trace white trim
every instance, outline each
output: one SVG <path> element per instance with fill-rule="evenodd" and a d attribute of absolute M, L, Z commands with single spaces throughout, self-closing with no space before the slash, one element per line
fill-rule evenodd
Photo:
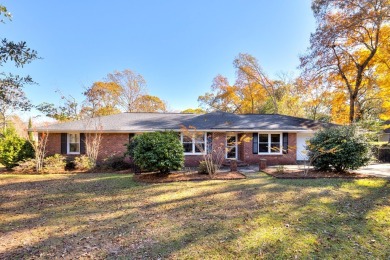
<path fill-rule="evenodd" d="M 205 147 L 203 152 L 196 152 L 196 146 L 195 137 L 193 136 L 191 137 L 192 141 L 192 152 L 184 152 L 184 155 L 203 155 L 207 153 L 207 132 L 204 132 L 202 131 L 204 142 L 204 147 Z M 180 136 L 180 140 L 183 145 L 183 139 L 184 135 L 181 131 Z"/>
<path fill-rule="evenodd" d="M 81 145 L 80 147 L 81 142 L 80 137 L 80 133 L 73 132 L 73 133 L 67 133 L 67 154 L 80 154 L 80 153 Z M 77 135 L 78 137 L 78 150 L 80 151 L 76 152 L 70 152 L 70 136 L 71 134 L 73 135 Z"/>
<path fill-rule="evenodd" d="M 228 133 L 226 134 L 225 143 L 226 150 L 225 155 L 225 159 L 237 159 L 238 157 L 238 152 L 237 137 L 238 139 L 237 133 Z M 227 141 L 229 136 L 234 136 L 235 138 L 235 158 L 230 158 L 226 157 L 228 156 L 228 145 Z"/>
<path fill-rule="evenodd" d="M 279 132 L 268 132 L 262 131 L 257 133 L 259 134 L 257 135 L 263 134 L 267 134 L 268 136 L 268 152 L 260 152 L 260 150 L 258 146 L 258 154 L 261 155 L 282 155 L 283 153 L 283 133 Z M 279 134 L 279 144 L 280 142 L 279 148 L 279 152 L 277 153 L 274 152 L 273 154 L 271 151 L 271 134 Z M 257 145 L 259 146 L 260 142 L 260 136 L 258 136 L 258 140 Z"/>

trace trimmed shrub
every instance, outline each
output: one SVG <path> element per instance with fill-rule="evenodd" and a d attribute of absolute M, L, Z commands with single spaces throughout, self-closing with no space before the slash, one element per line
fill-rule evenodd
<path fill-rule="evenodd" d="M 107 158 L 106 158 L 100 166 L 102 168 L 108 170 L 112 170 L 116 171 L 125 170 L 131 168 L 131 164 L 129 163 L 124 161 L 124 157 L 120 156 L 111 156 Z"/>
<path fill-rule="evenodd" d="M 335 127 L 322 130 L 316 133 L 313 138 L 309 139 L 308 152 L 309 159 L 313 166 L 318 170 L 330 170 L 334 169 L 340 172 L 357 169 L 368 164 L 370 160 L 370 148 L 363 135 L 358 133 L 354 126 L 342 126 L 338 127 Z"/>
<path fill-rule="evenodd" d="M 44 160 L 44 166 L 43 168 L 44 172 L 51 173 L 55 173 L 62 172 L 65 170 L 66 162 L 65 157 L 59 154 L 55 154 L 55 155 L 47 157 Z"/>
<path fill-rule="evenodd" d="M 78 157 L 77 158 L 76 156 L 73 162 L 74 164 L 74 168 L 75 170 L 79 170 L 83 171 L 92 169 L 93 167 L 94 169 L 94 164 L 88 156 L 84 155 Z"/>
<path fill-rule="evenodd" d="M 129 143 L 125 145 L 127 148 L 127 152 L 126 150 L 125 156 L 127 155 L 131 157 L 132 158 L 134 158 L 134 150 L 135 148 L 138 144 L 138 138 L 135 138 L 138 136 L 134 136 Z"/>
<path fill-rule="evenodd" d="M 133 138 L 133 142 L 136 142 L 136 145 L 133 149 L 133 159 L 136 165 L 137 165 L 142 169 L 148 171 L 153 171 L 158 170 L 162 174 L 168 174 L 172 170 L 177 170 L 182 168 L 184 164 L 184 152 L 183 147 L 178 137 L 177 133 L 170 131 L 160 132 L 144 133 Z"/>
<path fill-rule="evenodd" d="M 201 174 L 209 174 L 207 167 L 207 162 L 205 161 L 201 161 L 198 166 L 198 173 Z M 217 168 L 217 165 L 213 164 L 214 170 L 213 168 L 213 172 L 216 172 Z"/>
<path fill-rule="evenodd" d="M 12 169 L 17 173 L 32 173 L 36 172 L 36 161 L 34 158 L 30 158 L 22 161 L 18 163 L 19 164 Z"/>
<path fill-rule="evenodd" d="M 34 158 L 34 151 L 32 146 L 29 141 L 25 139 L 18 136 L 16 132 L 13 128 L 7 128 L 0 139 L 0 163 L 4 165 L 8 169 L 10 169 L 17 165 L 19 162 L 29 158 Z"/>

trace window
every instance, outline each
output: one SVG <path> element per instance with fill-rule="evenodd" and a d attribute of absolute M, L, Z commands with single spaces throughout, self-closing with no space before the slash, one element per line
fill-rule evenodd
<path fill-rule="evenodd" d="M 70 134 L 72 133 L 68 134 L 68 138 L 67 153 L 70 154 L 79 154 L 80 152 L 80 135 L 81 134 L 77 133 Z"/>
<path fill-rule="evenodd" d="M 269 134 L 259 133 L 258 141 L 259 149 L 259 154 L 281 154 L 282 151 L 281 146 L 281 136 L 283 136 L 279 133 L 275 134 Z"/>
<path fill-rule="evenodd" d="M 186 154 L 201 154 L 205 152 L 206 146 L 206 137 L 205 133 L 196 133 L 189 136 L 182 134 L 181 135 L 181 141 L 183 145 L 185 155 Z"/>
<path fill-rule="evenodd" d="M 268 139 L 268 134 L 259 134 L 259 153 L 268 153 L 269 144 Z"/>
<path fill-rule="evenodd" d="M 229 159 L 237 159 L 237 135 L 227 135 L 226 140 L 226 158 Z"/>

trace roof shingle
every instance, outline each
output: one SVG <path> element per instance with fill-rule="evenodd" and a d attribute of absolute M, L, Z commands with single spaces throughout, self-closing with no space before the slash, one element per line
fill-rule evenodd
<path fill-rule="evenodd" d="M 193 127 L 198 130 L 224 130 L 229 131 L 252 130 L 256 131 L 267 130 L 304 131 L 308 131 L 330 126 L 330 125 L 307 119 L 300 118 L 276 114 L 245 114 L 241 115 L 222 112 L 211 112 L 213 113 L 201 114 L 163 113 L 125 113 L 82 120 L 50 125 L 46 127 L 41 127 L 36 130 L 40 132 L 44 131 L 53 132 L 84 132 L 100 130 L 104 132 L 136 132 L 166 130 L 180 130 L 183 126 L 188 128 Z"/>

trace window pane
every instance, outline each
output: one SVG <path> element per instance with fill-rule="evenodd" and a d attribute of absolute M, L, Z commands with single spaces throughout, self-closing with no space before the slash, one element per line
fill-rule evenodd
<path fill-rule="evenodd" d="M 280 142 L 280 134 L 271 134 L 271 141 L 272 143 L 276 142 Z"/>
<path fill-rule="evenodd" d="M 192 138 L 187 136 L 183 136 L 183 142 L 192 142 Z"/>
<path fill-rule="evenodd" d="M 266 144 L 261 144 L 263 143 L 259 144 L 259 153 L 268 153 L 268 143 Z"/>
<path fill-rule="evenodd" d="M 77 143 L 71 143 L 70 142 L 69 147 L 70 152 L 79 152 L 79 144 Z"/>
<path fill-rule="evenodd" d="M 280 153 L 280 134 L 271 134 L 271 153 Z"/>
<path fill-rule="evenodd" d="M 194 136 L 196 142 L 204 142 L 204 134 L 196 134 L 195 137 Z"/>
<path fill-rule="evenodd" d="M 192 149 L 192 143 L 183 143 L 184 152 L 188 153 L 192 153 L 193 152 Z"/>
<path fill-rule="evenodd" d="M 229 149 L 227 154 L 227 158 L 236 158 L 236 148 L 235 147 L 230 149 Z"/>
<path fill-rule="evenodd" d="M 195 148 L 195 152 L 197 153 L 204 152 L 205 148 L 204 150 L 205 146 L 204 143 L 196 143 Z"/>
<path fill-rule="evenodd" d="M 236 137 L 234 136 L 227 136 L 227 145 L 230 146 L 235 146 L 236 142 Z"/>
<path fill-rule="evenodd" d="M 69 134 L 70 139 L 69 142 L 72 143 L 79 143 L 78 138 L 78 134 Z"/>
<path fill-rule="evenodd" d="M 263 142 L 268 143 L 268 134 L 259 134 L 259 142 Z"/>
<path fill-rule="evenodd" d="M 280 143 L 271 143 L 271 153 L 280 153 Z"/>

